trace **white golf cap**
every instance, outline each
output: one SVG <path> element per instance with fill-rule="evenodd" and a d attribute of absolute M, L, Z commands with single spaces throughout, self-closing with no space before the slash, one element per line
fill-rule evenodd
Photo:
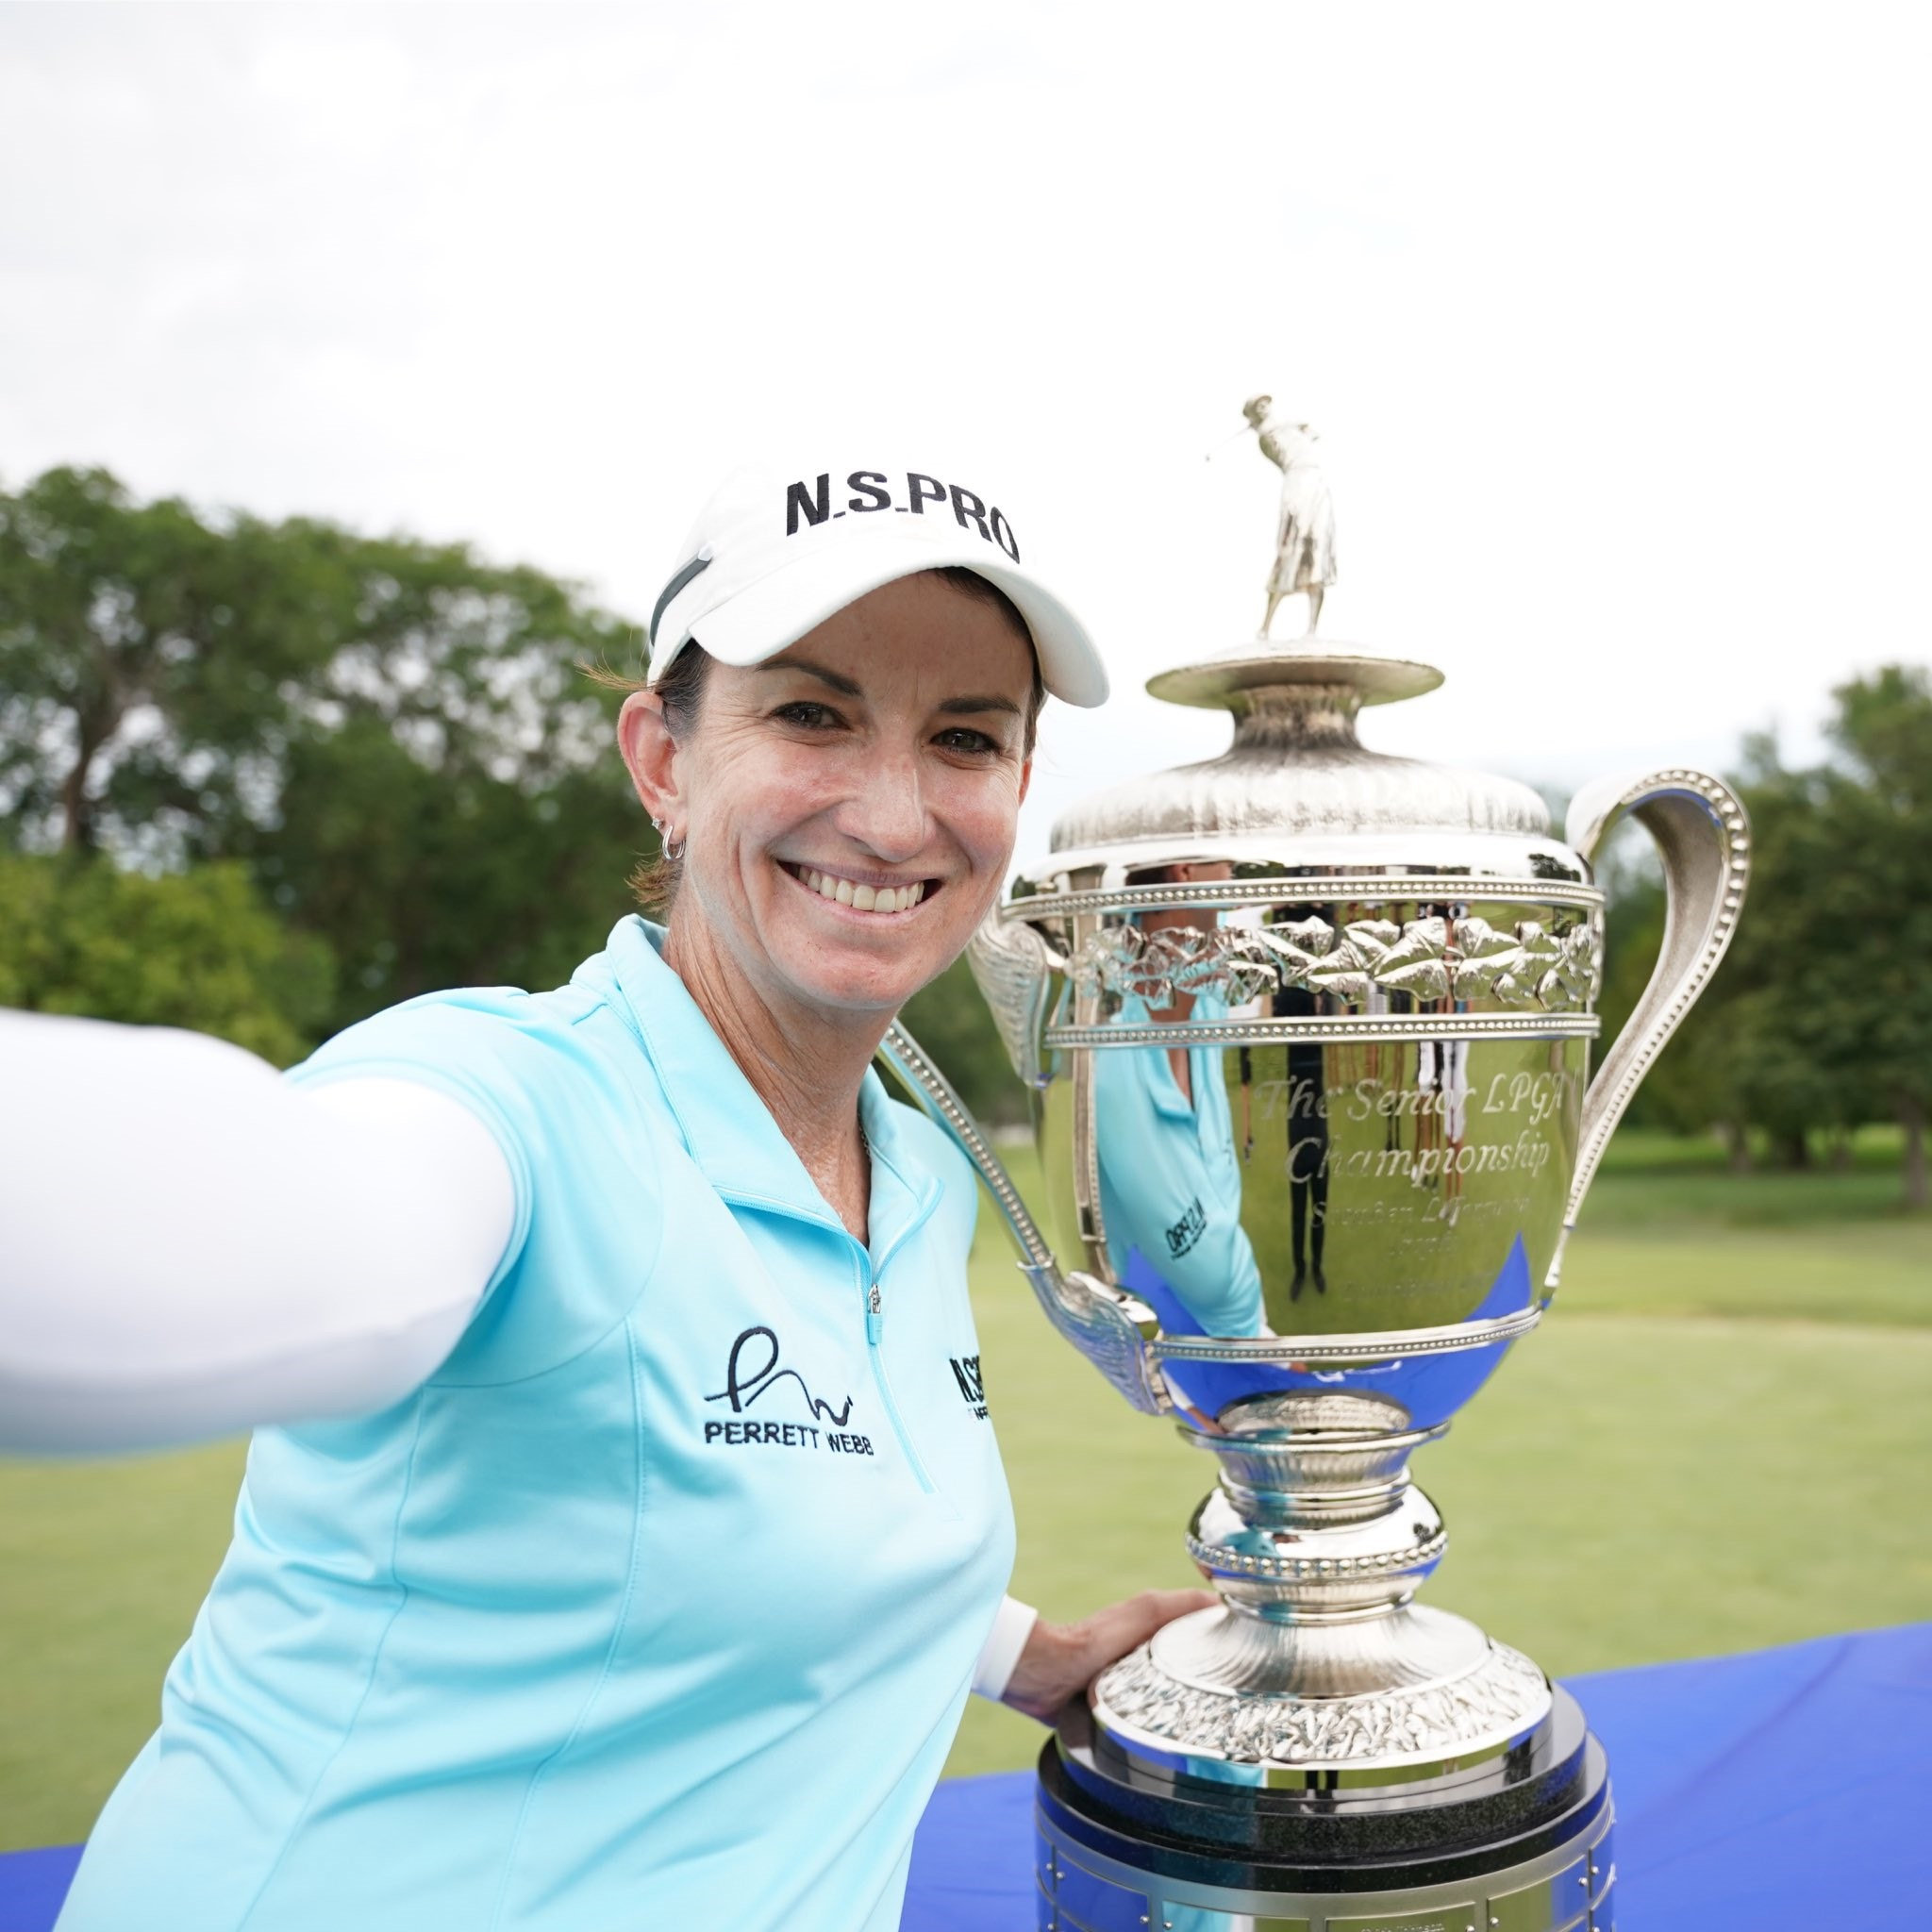
<path fill-rule="evenodd" d="M 1043 684 L 1052 694 L 1077 707 L 1098 706 L 1109 691 L 1104 665 L 1089 634 L 1068 608 L 1024 565 L 1013 524 L 991 495 L 936 474 L 913 469 L 846 465 L 795 475 L 759 465 L 735 471 L 704 507 L 652 616 L 648 682 L 657 684 L 687 643 L 694 641 L 721 662 L 741 667 L 766 660 L 870 591 L 920 571 L 964 566 L 997 586 L 1016 606 L 1031 631 Z"/>

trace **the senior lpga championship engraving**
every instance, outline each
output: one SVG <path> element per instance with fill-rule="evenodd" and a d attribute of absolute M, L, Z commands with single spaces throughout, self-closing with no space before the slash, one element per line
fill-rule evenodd
<path fill-rule="evenodd" d="M 1424 694 L 1441 681 L 1426 665 L 1315 640 L 1257 640 L 1153 678 L 1157 697 L 1232 712 L 1234 743 L 1219 759 L 1116 786 L 1072 811 L 974 944 L 974 966 L 1034 1106 L 1048 1197 L 1036 1224 L 935 1069 L 896 1031 L 888 1053 L 988 1176 L 1048 1318 L 1138 1409 L 1167 1417 L 1221 1468 L 1186 1537 L 1224 1604 L 1173 1623 L 1105 1674 L 1041 1756 L 1039 1925 L 1124 1932 L 1143 1927 L 1537 1932 L 1613 1923 L 1608 1773 L 1578 1707 L 1528 1658 L 1417 1594 L 1445 1553 L 1443 1523 L 1407 1469 L 1549 1307 L 1567 1235 L 1617 1117 L 1726 948 L 1745 891 L 1747 830 L 1738 799 L 1712 776 L 1672 768 L 1588 787 L 1557 839 L 1540 796 L 1520 782 L 1368 752 L 1356 738 L 1360 708 Z M 1638 1011 L 1591 1073 L 1604 920 L 1591 858 L 1622 816 L 1636 815 L 1661 848 L 1671 907 L 1661 958 Z M 1319 596 L 1335 575 L 1331 514 L 1306 425 L 1277 424 L 1260 397 L 1247 408 L 1284 469 L 1284 538 L 1267 594 Z"/>

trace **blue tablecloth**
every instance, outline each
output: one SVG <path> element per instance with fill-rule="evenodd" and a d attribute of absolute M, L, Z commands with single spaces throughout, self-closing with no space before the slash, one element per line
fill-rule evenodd
<path fill-rule="evenodd" d="M 1601 1674 L 1571 1681 L 1609 1754 L 1618 1808 L 1619 1923 L 1628 1932 L 1777 1932 L 1787 1927 L 1932 1924 L 1932 1889 L 1924 1873 L 1932 1840 L 1932 1624 L 1824 1639 L 1776 1650 Z M 1030 1772 L 952 1781 L 940 1787 L 918 1835 L 904 1932 L 1018 1932 L 1032 1925 Z M 44 1932 L 52 1924 L 78 1853 L 63 1848 L 0 1857 L 0 1932 Z"/>

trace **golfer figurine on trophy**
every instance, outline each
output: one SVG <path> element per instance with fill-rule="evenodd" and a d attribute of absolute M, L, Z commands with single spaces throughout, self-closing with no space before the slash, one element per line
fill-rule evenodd
<path fill-rule="evenodd" d="M 1260 393 L 1243 404 L 1243 414 L 1257 433 L 1261 453 L 1283 472 L 1274 564 L 1268 585 L 1268 601 L 1259 637 L 1268 638 L 1277 608 L 1284 597 L 1304 591 L 1308 597 L 1307 633 L 1311 636 L 1318 626 L 1324 592 L 1337 576 L 1333 507 L 1315 450 L 1319 438 L 1307 424 L 1292 423 L 1274 413 L 1272 397 Z"/>
<path fill-rule="evenodd" d="M 1072 810 L 974 943 L 973 966 L 1031 1101 L 1046 1180 L 1037 1221 L 939 1072 L 896 1027 L 886 1047 L 902 1078 L 974 1160 L 1007 1220 L 1046 1317 L 1139 1410 L 1165 1416 L 1221 1469 L 1186 1538 L 1223 1602 L 1173 1623 L 1105 1673 L 1041 1753 L 1037 1810 L 1040 1927 L 1201 1932 L 1608 1932 L 1613 1921 L 1612 1809 L 1607 1762 L 1577 1705 L 1532 1661 L 1458 1616 L 1415 1600 L 1447 1547 L 1442 1521 L 1407 1469 L 1549 1307 L 1566 1238 L 1616 1120 L 1728 945 L 1745 890 L 1748 836 L 1742 807 L 1717 778 L 1674 767 L 1586 787 L 1556 839 L 1541 796 L 1517 781 L 1366 751 L 1356 738 L 1358 710 L 1435 689 L 1433 668 L 1311 636 L 1334 566 L 1333 519 L 1311 433 L 1255 397 L 1245 411 L 1284 476 L 1280 541 L 1268 603 L 1307 592 L 1311 634 L 1286 645 L 1261 637 L 1152 678 L 1156 697 L 1232 713 L 1233 744 L 1208 762 L 1114 785 Z M 1656 838 L 1670 892 L 1666 937 L 1649 989 L 1591 1076 L 1605 908 L 1591 858 L 1626 813 Z"/>

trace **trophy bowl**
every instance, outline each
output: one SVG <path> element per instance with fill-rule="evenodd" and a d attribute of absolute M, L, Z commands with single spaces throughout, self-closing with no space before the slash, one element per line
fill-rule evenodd
<path fill-rule="evenodd" d="M 1530 1660 L 1451 1612 L 1413 1601 L 1446 1549 L 1442 1520 L 1407 1471 L 1548 1308 L 1579 1206 L 1618 1117 L 1727 947 L 1747 882 L 1745 813 L 1716 777 L 1674 768 L 1589 786 L 1556 839 L 1541 796 L 1515 781 L 1366 751 L 1356 735 L 1361 707 L 1423 694 L 1441 680 L 1428 666 L 1314 641 L 1256 643 L 1152 679 L 1155 695 L 1233 713 L 1234 742 L 1222 758 L 1108 790 L 1068 813 L 971 948 L 973 969 L 1031 1101 L 1045 1185 L 1036 1219 L 940 1073 L 896 1027 L 884 1051 L 913 1093 L 968 1152 L 1002 1210 L 1048 1319 L 1131 1402 L 1217 1458 L 1220 1476 L 1187 1528 L 1187 1547 L 1222 1603 L 1174 1622 L 1105 1673 L 1042 1753 L 1038 1809 L 1041 1927 L 1307 1927 L 1309 1932 L 1541 1931 L 1612 1925 L 1611 1802 L 1604 1758 L 1574 1703 Z M 1655 837 L 1668 883 L 1668 924 L 1657 969 L 1630 1021 L 1591 1074 L 1605 916 L 1591 860 L 1626 814 Z"/>

